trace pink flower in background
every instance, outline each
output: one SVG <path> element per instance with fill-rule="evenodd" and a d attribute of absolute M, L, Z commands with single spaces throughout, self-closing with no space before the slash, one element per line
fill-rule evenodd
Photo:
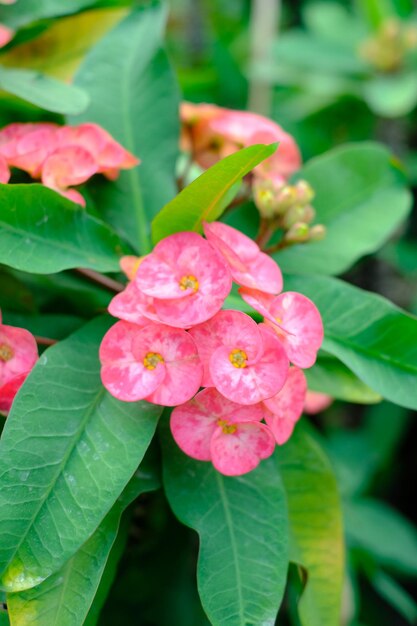
<path fill-rule="evenodd" d="M 265 410 L 264 418 L 266 422 L 273 434 L 276 442 L 280 445 L 284 444 L 290 437 L 297 422 L 303 411 L 307 389 L 307 385 L 304 373 L 296 367 L 290 367 L 287 379 L 282 389 L 274 396 L 264 401 L 263 403 Z"/>
<path fill-rule="evenodd" d="M 172 235 L 159 242 L 151 253 L 144 258 L 137 271 L 134 282 L 141 292 L 153 298 L 155 310 L 161 321 L 175 327 L 187 328 L 207 320 L 219 311 L 231 289 L 231 277 L 229 269 L 220 254 L 201 236 L 192 232 L 185 232 Z"/>
<path fill-rule="evenodd" d="M 122 271 L 131 282 L 136 275 L 138 269 L 140 264 L 145 257 L 140 257 L 132 255 L 126 255 L 120 258 L 119 264 Z"/>
<path fill-rule="evenodd" d="M 261 460 L 270 456 L 274 451 L 275 443 L 272 435 L 268 428 L 259 422 L 263 416 L 263 411 L 260 405 L 246 406 L 235 403 L 222 396 L 216 389 L 210 388 L 200 392 L 190 401 L 180 406 L 176 407 L 172 413 L 170 423 L 173 436 L 180 448 L 188 455 L 193 458 L 204 461 L 211 461 L 216 469 L 223 474 L 231 476 L 242 475 L 256 468 Z"/>
<path fill-rule="evenodd" d="M 57 140 L 60 148 L 77 147 L 82 148 L 90 154 L 97 167 L 96 171 L 102 173 L 112 180 L 116 179 L 121 169 L 129 169 L 139 164 L 139 159 L 125 149 L 116 141 L 111 136 L 108 132 L 96 124 L 92 123 L 85 123 L 78 126 L 65 126 L 59 129 L 57 133 Z"/>
<path fill-rule="evenodd" d="M 213 246 L 217 248 L 230 266 L 233 280 L 238 284 L 272 294 L 278 294 L 282 289 L 283 283 L 281 271 L 275 261 L 269 256 L 261 251 L 256 243 L 248 237 L 236 229 L 220 222 L 204 223 L 204 233 Z"/>
<path fill-rule="evenodd" d="M 292 136 L 287 133 L 275 122 L 252 112 L 231 110 L 223 108 L 210 104 L 195 104 L 184 102 L 181 106 L 181 118 L 184 126 L 181 145 L 182 149 L 191 151 L 196 161 L 203 167 L 209 167 L 220 159 L 233 153 L 242 148 L 261 143 L 279 143 L 279 148 L 273 155 L 255 168 L 254 172 L 257 176 L 273 179 L 277 182 L 283 182 L 292 174 L 300 168 L 301 162 L 301 156 L 297 145 Z"/>
<path fill-rule="evenodd" d="M 191 329 L 190 333 L 196 341 L 204 369 L 203 386 L 215 386 L 222 395 L 235 402 L 243 404 L 255 404 L 277 393 L 283 387 L 288 371 L 288 360 L 284 350 L 279 341 L 273 334 L 259 326 L 246 314 L 236 311 L 221 311 L 207 322 Z"/>
<path fill-rule="evenodd" d="M 34 124 L 14 123 L 7 126 L 0 131 L 0 153 L 7 159 L 9 166 L 16 167 L 25 171 L 35 178 L 40 177 L 42 165 L 47 156 L 56 148 L 56 133 L 58 126 L 52 123 L 38 123 Z"/>
<path fill-rule="evenodd" d="M 289 359 L 294 365 L 303 368 L 311 367 L 316 361 L 317 352 L 323 342 L 323 326 L 320 314 L 313 302 L 303 295 L 296 292 L 286 292 L 274 297 L 256 290 L 241 288 L 239 292 L 244 300 L 249 304 L 265 318 L 265 322 L 277 335 L 284 346 Z"/>
<path fill-rule="evenodd" d="M 4 184 L 8 183 L 8 182 L 10 178 L 10 170 L 7 163 L 6 159 L 0 154 L 0 183 Z"/>
<path fill-rule="evenodd" d="M 0 315 L 0 411 L 9 412 L 14 397 L 38 358 L 38 350 L 36 341 L 32 334 L 27 330 L 2 324 Z"/>
<path fill-rule="evenodd" d="M 309 390 L 308 389 L 305 400 L 304 409 L 305 413 L 314 415 L 319 413 L 323 411 L 331 405 L 333 401 L 332 397 L 326 394 Z"/>
<path fill-rule="evenodd" d="M 100 347 L 101 375 L 103 384 L 114 397 L 126 401 L 135 401 L 143 399 L 166 406 L 174 406 L 188 401 L 199 389 L 202 377 L 202 367 L 194 341 L 186 331 L 161 324 L 149 324 L 143 327 L 124 321 L 119 321 L 105 335 Z"/>
<path fill-rule="evenodd" d="M 9 28 L 3 24 L 0 24 L 0 48 L 4 47 L 5 46 L 11 41 L 15 34 L 14 30 Z"/>
<path fill-rule="evenodd" d="M 68 195 L 68 188 L 85 182 L 98 171 L 97 166 L 91 154 L 81 147 L 73 146 L 57 149 L 44 160 L 42 167 L 42 183 L 46 186 L 72 199 L 75 198 L 73 194 Z M 76 192 L 83 199 L 80 203 L 85 204 L 84 199 Z M 76 190 L 69 190 L 71 192 Z"/>

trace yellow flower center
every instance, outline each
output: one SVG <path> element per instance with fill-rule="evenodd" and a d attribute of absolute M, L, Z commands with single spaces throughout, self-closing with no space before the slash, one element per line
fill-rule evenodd
<path fill-rule="evenodd" d="M 164 363 L 164 361 L 163 357 L 159 353 L 149 352 L 148 352 L 145 357 L 143 361 L 144 366 L 149 370 L 153 370 L 156 369 L 157 365 L 160 363 Z"/>
<path fill-rule="evenodd" d="M 14 352 L 10 346 L 6 344 L 0 344 L 0 360 L 4 362 L 6 362 L 12 359 L 14 355 Z"/>
<path fill-rule="evenodd" d="M 247 359 L 248 359 L 247 355 L 243 350 L 239 349 L 235 349 L 231 351 L 229 355 L 229 359 L 233 366 L 237 368 L 243 368 L 247 367 Z"/>
<path fill-rule="evenodd" d="M 220 419 L 217 421 L 217 425 L 222 428 L 222 432 L 225 434 L 234 434 L 237 430 L 237 426 L 234 424 L 230 424 L 225 420 Z"/>
<path fill-rule="evenodd" d="M 181 291 L 182 290 L 193 289 L 195 293 L 196 292 L 198 291 L 199 287 L 199 283 L 197 279 L 194 275 L 185 275 L 180 279 L 179 283 Z"/>
<path fill-rule="evenodd" d="M 275 317 L 276 322 L 281 325 L 282 325 L 283 321 L 280 317 Z"/>

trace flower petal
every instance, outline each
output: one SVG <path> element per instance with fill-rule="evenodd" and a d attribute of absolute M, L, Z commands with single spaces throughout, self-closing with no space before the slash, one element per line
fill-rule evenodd
<path fill-rule="evenodd" d="M 291 435 L 295 424 L 302 414 L 307 390 L 307 385 L 304 373 L 299 369 L 295 367 L 290 367 L 287 380 L 284 386 L 278 394 L 264 401 L 265 410 L 265 420 L 272 432 L 277 443 L 281 445 L 287 441 Z"/>
<path fill-rule="evenodd" d="M 232 476 L 238 476 L 249 472 L 256 468 L 261 460 L 267 458 L 272 455 L 275 447 L 275 441 L 268 427 L 258 422 L 246 422 L 236 424 L 236 431 L 232 432 L 224 433 L 222 429 L 218 428 L 213 435 L 211 441 L 211 456 L 214 467 L 220 472 L 225 475 Z"/>
<path fill-rule="evenodd" d="M 130 282 L 124 290 L 115 296 L 111 301 L 108 307 L 108 311 L 115 317 L 143 326 L 151 321 L 160 322 L 159 318 L 155 310 L 153 298 L 142 293 L 137 287 L 134 282 Z"/>

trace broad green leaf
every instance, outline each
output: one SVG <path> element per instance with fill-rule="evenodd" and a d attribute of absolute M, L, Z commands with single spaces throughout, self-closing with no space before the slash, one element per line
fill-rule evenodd
<path fill-rule="evenodd" d="M 98 347 L 109 324 L 109 319 L 99 318 L 44 353 L 35 366 L 16 398 L 6 424 L 0 444 L 0 533 L 3 539 L 0 545 L 1 586 L 10 592 L 21 591 L 32 587 L 60 569 L 63 565 L 93 533 L 118 497 L 139 464 L 152 438 L 161 408 L 145 402 L 123 403 L 110 396 L 101 385 Z"/>
<path fill-rule="evenodd" d="M 62 80 L 71 80 L 82 59 L 95 42 L 99 39 L 126 15 L 127 9 L 123 8 L 107 9 L 109 8 L 88 11 L 56 20 L 48 29 L 35 39 L 15 46 L 0 56 L 1 64 L 6 67 L 22 67 L 43 72 Z"/>
<path fill-rule="evenodd" d="M 155 476 L 149 475 L 138 470 L 95 532 L 59 572 L 51 576 L 38 586 L 22 592 L 8 594 L 7 600 L 10 617 L 14 626 L 25 626 L 29 623 L 33 626 L 82 626 L 97 590 L 112 547 L 116 539 L 122 514 L 125 508 L 142 493 L 156 489 L 160 485 Z"/>
<path fill-rule="evenodd" d="M 373 557 L 378 564 L 389 567 L 406 574 L 417 575 L 417 529 L 396 511 L 385 504 L 375 500 L 362 498 L 345 502 L 344 507 L 344 516 L 347 536 L 350 546 L 360 548 Z"/>
<path fill-rule="evenodd" d="M 86 109 L 89 103 L 89 97 L 85 91 L 76 86 L 67 84 L 35 71 L 23 69 L 0 68 L 0 89 L 19 97 L 43 109 L 49 111 L 66 115 L 72 114 L 72 115 L 81 113 Z"/>
<path fill-rule="evenodd" d="M 164 483 L 168 499 L 174 512 L 181 521 L 198 532 L 200 540 L 197 578 L 201 601 L 212 626 L 246 626 L 250 624 L 273 625 L 283 595 L 288 567 L 287 548 L 287 515 L 285 497 L 279 474 L 272 460 L 263 461 L 255 471 L 240 477 L 226 477 L 217 472 L 209 463 L 199 462 L 185 456 L 171 439 L 169 433 L 164 434 Z"/>
<path fill-rule="evenodd" d="M 183 231 L 201 231 L 203 221 L 212 221 L 220 217 L 225 208 L 224 197 L 230 198 L 229 193 L 231 189 L 237 190 L 236 184 L 257 165 L 276 151 L 276 144 L 266 145 L 259 144 L 244 149 L 223 159 L 207 170 L 185 188 L 170 202 L 159 213 L 152 222 L 152 238 L 154 243 L 173 233 Z"/>
<path fill-rule="evenodd" d="M 8 6 L 0 6 L 0 22 L 12 27 L 17 28 L 45 18 L 57 17 L 75 13 L 87 8 L 99 6 L 125 6 L 130 4 L 132 0 L 58 0 L 24 0 L 17 5 L 15 4 Z"/>
<path fill-rule="evenodd" d="M 162 46 L 163 31 L 166 17 L 164 9 L 159 6 L 149 6 L 134 11 L 91 50 L 76 76 L 75 82 L 89 93 L 92 103 L 83 115 L 71 119 L 72 124 L 85 121 L 98 123 L 111 133 L 122 145 L 141 159 L 141 164 L 131 170 L 123 172 L 115 182 L 103 183 L 97 190 L 97 205 L 107 220 L 117 228 L 134 247 L 142 253 L 150 252 L 149 224 L 152 217 L 176 194 L 175 167 L 178 150 L 179 123 L 178 118 L 179 97 L 176 81 Z"/>
<path fill-rule="evenodd" d="M 320 354 L 316 363 L 312 368 L 305 370 L 309 389 L 327 394 L 335 398 L 346 401 L 365 404 L 378 402 L 382 399 L 380 395 L 375 392 L 358 378 L 342 363 L 337 359 L 329 355 L 324 354 Z"/>
<path fill-rule="evenodd" d="M 315 222 L 325 224 L 327 231 L 326 236 L 322 241 L 294 246 L 274 255 L 276 259 L 285 272 L 300 274 L 340 274 L 346 270 L 361 257 L 377 250 L 407 216 L 412 206 L 410 194 L 396 178 L 389 151 L 384 147 L 371 143 L 366 143 L 337 148 L 308 162 L 296 177 L 309 181 L 317 196 L 312 202 L 317 214 Z"/>
<path fill-rule="evenodd" d="M 299 614 L 302 626 L 334 626 L 340 623 L 341 597 L 344 572 L 344 549 L 342 525 L 342 515 L 336 482 L 329 462 L 316 440 L 299 425 L 290 440 L 275 452 L 275 457 L 280 469 L 288 500 L 290 532 L 290 560 L 303 566 L 307 571 L 307 582 L 299 603 Z"/>
<path fill-rule="evenodd" d="M 412 71 L 384 76 L 377 76 L 366 83 L 363 88 L 363 92 L 365 100 L 372 111 L 381 117 L 396 118 L 401 117 L 411 112 L 417 106 L 417 85 L 415 69 Z"/>
<path fill-rule="evenodd" d="M 393 579 L 381 570 L 379 570 L 371 576 L 371 582 L 377 592 L 395 609 L 406 619 L 409 624 L 417 624 L 417 602 Z"/>
<path fill-rule="evenodd" d="M 22 271 L 45 274 L 58 272 L 65 269 L 79 267 L 88 268 L 103 272 L 119 270 L 119 258 L 124 254 L 129 253 L 129 249 L 107 225 L 87 214 L 84 209 L 41 185 L 0 185 L 0 262 Z"/>
<path fill-rule="evenodd" d="M 323 318 L 325 333 L 323 349 L 337 357 L 365 383 L 383 397 L 395 403 L 408 408 L 417 408 L 417 318 L 404 312 L 384 298 L 350 285 L 337 279 L 323 276 L 300 277 L 292 276 L 286 278 L 285 289 L 299 291 L 311 299 L 317 306 Z"/>

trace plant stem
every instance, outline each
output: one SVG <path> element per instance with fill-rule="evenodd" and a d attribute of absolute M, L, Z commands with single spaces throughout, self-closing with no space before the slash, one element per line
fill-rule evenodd
<path fill-rule="evenodd" d="M 34 336 L 37 343 L 37 344 L 45 346 L 51 346 L 57 343 L 57 340 L 45 337 L 34 335 L 36 336 Z"/>
<path fill-rule="evenodd" d="M 251 76 L 249 88 L 249 98 L 248 109 L 263 115 L 270 115 L 272 107 L 272 97 L 273 91 L 269 80 L 265 77 L 259 76 L 259 65 L 266 64 L 270 58 L 272 45 L 277 36 L 281 5 L 281 0 L 252 0 L 252 12 L 250 24 L 251 48 Z"/>
<path fill-rule="evenodd" d="M 75 271 L 82 276 L 87 279 L 91 282 L 100 286 L 112 292 L 116 292 L 117 293 L 122 291 L 125 289 L 125 285 L 117 281 L 97 272 L 93 270 L 81 268 L 77 268 Z"/>

